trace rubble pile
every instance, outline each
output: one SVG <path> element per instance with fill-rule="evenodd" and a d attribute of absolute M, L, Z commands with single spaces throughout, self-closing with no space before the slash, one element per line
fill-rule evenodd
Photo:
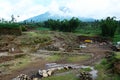
<path fill-rule="evenodd" d="M 74 69 L 70 66 L 64 66 L 62 67 L 50 68 L 51 69 L 43 70 L 38 70 L 38 72 L 37 73 L 32 75 L 33 76 L 29 76 L 25 74 L 21 74 L 15 78 L 11 80 L 41 80 L 39 79 L 44 78 L 54 75 L 52 74 L 56 71 L 66 69 L 64 70 Z"/>
<path fill-rule="evenodd" d="M 90 73 L 86 72 L 80 72 L 79 76 L 80 80 L 93 80 L 92 77 L 92 75 Z"/>

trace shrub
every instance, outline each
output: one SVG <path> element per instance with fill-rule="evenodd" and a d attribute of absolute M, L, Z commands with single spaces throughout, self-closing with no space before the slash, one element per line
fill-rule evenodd
<path fill-rule="evenodd" d="M 102 36 L 109 37 L 114 37 L 116 30 L 118 26 L 118 22 L 113 18 L 115 17 L 109 18 L 111 17 L 107 17 L 105 20 L 101 20 L 100 26 L 102 31 L 101 34 Z"/>
<path fill-rule="evenodd" d="M 9 28 L 7 29 L 12 28 L 19 28 L 19 24 L 15 23 L 0 23 L 0 28 Z"/>

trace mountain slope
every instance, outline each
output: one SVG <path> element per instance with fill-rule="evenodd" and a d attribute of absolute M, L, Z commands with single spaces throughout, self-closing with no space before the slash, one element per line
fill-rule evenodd
<path fill-rule="evenodd" d="M 25 21 L 29 22 L 33 21 L 36 22 L 40 22 L 45 21 L 49 19 L 55 19 L 53 20 L 61 19 L 59 20 L 68 19 L 72 19 L 70 18 L 74 17 L 71 12 L 69 8 L 64 7 L 60 7 L 57 11 L 48 11 L 44 13 L 30 18 L 25 20 Z M 91 22 L 95 20 L 96 19 L 91 18 L 79 17 L 78 15 L 77 19 L 78 18 L 82 21 L 87 22 L 87 21 Z"/>

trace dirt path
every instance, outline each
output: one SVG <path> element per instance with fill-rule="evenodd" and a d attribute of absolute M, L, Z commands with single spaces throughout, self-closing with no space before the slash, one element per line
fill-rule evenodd
<path fill-rule="evenodd" d="M 102 58 L 105 56 L 105 53 L 111 51 L 111 48 L 110 50 L 109 46 L 104 45 L 100 46 L 99 44 L 90 44 L 88 48 L 81 51 L 82 52 L 89 52 L 93 53 L 93 54 L 92 58 L 88 60 L 83 62 L 82 64 L 87 65 L 94 65 L 94 63 L 99 62 L 101 59 Z"/>

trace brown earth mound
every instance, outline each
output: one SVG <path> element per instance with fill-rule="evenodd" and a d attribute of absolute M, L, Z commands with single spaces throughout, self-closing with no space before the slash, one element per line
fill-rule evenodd
<path fill-rule="evenodd" d="M 11 28 L 0 28 L 0 35 L 21 35 L 22 33 L 20 29 L 18 28 L 13 28 L 15 29 Z"/>
<path fill-rule="evenodd" d="M 93 40 L 95 42 L 103 42 L 112 41 L 110 39 L 101 37 L 99 36 L 78 36 L 78 38 L 79 42 L 83 41 L 82 42 L 86 40 Z"/>
<path fill-rule="evenodd" d="M 0 59 L 0 63 L 7 61 L 13 60 L 15 58 L 12 56 L 1 56 Z"/>

